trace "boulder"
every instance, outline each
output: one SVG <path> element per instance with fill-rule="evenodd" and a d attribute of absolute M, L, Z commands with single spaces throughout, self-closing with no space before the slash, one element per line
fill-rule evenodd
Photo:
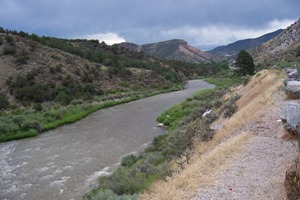
<path fill-rule="evenodd" d="M 285 102 L 282 107 L 281 113 L 280 117 L 285 129 L 291 134 L 297 137 L 297 127 L 299 127 L 300 123 L 300 104 L 295 102 Z"/>
<path fill-rule="evenodd" d="M 298 147 L 300 150 L 300 104 L 295 102 L 287 102 L 283 105 L 280 117 L 285 129 L 292 135 L 297 137 L 298 139 Z"/>
<path fill-rule="evenodd" d="M 291 98 L 295 99 L 299 99 L 300 97 L 300 81 L 290 80 L 292 81 L 286 81 L 285 84 L 286 84 L 285 89 L 285 93 Z"/>
<path fill-rule="evenodd" d="M 298 79 L 299 78 L 299 74 L 297 69 L 288 68 L 284 70 L 284 71 L 288 77 L 289 78 L 294 78 Z"/>
<path fill-rule="evenodd" d="M 284 80 L 284 85 L 286 86 L 289 81 L 300 81 L 299 79 L 293 78 L 288 78 Z"/>

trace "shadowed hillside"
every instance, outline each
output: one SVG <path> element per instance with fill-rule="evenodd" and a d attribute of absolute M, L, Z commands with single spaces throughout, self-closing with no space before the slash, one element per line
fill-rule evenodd
<path fill-rule="evenodd" d="M 264 43 L 257 47 L 249 49 L 248 51 L 254 58 L 257 63 L 267 63 L 268 65 L 272 65 L 282 63 L 286 61 L 289 62 L 295 61 L 300 54 L 299 53 L 300 28 L 300 20 L 298 20 L 287 28 L 280 34 L 272 39 Z"/>
<path fill-rule="evenodd" d="M 247 49 L 256 47 L 265 42 L 273 38 L 279 34 L 284 30 L 282 29 L 280 29 L 271 33 L 266 34 L 257 38 L 240 40 L 233 43 L 229 44 L 225 46 L 221 46 L 214 49 L 208 52 L 214 55 L 215 58 L 220 59 L 235 59 L 238 53 L 242 50 L 247 50 Z"/>

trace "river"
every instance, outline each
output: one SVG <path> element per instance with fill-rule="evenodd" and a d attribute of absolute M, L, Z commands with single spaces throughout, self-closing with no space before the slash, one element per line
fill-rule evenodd
<path fill-rule="evenodd" d="M 194 80 L 188 82 L 185 90 L 158 95 L 100 110 L 77 122 L 72 124 L 63 126 L 51 131 L 42 134 L 36 137 L 23 140 L 4 143 L 0 143 L 0 199 L 15 200 L 24 199 L 28 200 L 53 199 L 81 199 L 84 193 L 97 185 L 97 180 L 99 176 L 107 174 L 116 168 L 120 162 L 121 158 L 126 154 L 143 151 L 151 142 L 156 135 L 162 134 L 163 130 L 157 127 L 156 117 L 173 104 L 180 102 L 199 90 L 209 88 L 213 88 L 213 86 L 201 80 Z"/>

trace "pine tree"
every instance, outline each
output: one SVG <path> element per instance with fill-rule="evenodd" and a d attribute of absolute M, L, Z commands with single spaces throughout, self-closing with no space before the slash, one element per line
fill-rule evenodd
<path fill-rule="evenodd" d="M 249 75 L 253 75 L 255 70 L 255 66 L 253 60 L 253 59 L 249 53 L 247 51 L 243 50 L 241 51 L 240 51 L 236 60 L 235 64 L 238 69 L 237 68 L 237 73 L 244 76 L 248 74 Z"/>

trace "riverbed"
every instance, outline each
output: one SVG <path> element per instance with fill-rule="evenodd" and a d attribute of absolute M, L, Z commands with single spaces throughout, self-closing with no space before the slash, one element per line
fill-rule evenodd
<path fill-rule="evenodd" d="M 99 176 L 108 174 L 118 166 L 123 156 L 127 154 L 141 152 L 150 144 L 154 137 L 165 132 L 161 128 L 157 127 L 156 119 L 158 115 L 175 103 L 182 101 L 197 91 L 208 88 L 213 88 L 214 86 L 201 80 L 193 80 L 188 82 L 185 90 L 158 95 L 100 110 L 77 122 L 72 124 L 63 126 L 51 131 L 42 134 L 36 137 L 18 141 L 14 141 L 0 144 L 0 199 L 18 200 L 23 199 L 29 200 L 40 199 L 81 199 L 84 193 L 88 191 L 97 185 L 97 180 Z"/>

